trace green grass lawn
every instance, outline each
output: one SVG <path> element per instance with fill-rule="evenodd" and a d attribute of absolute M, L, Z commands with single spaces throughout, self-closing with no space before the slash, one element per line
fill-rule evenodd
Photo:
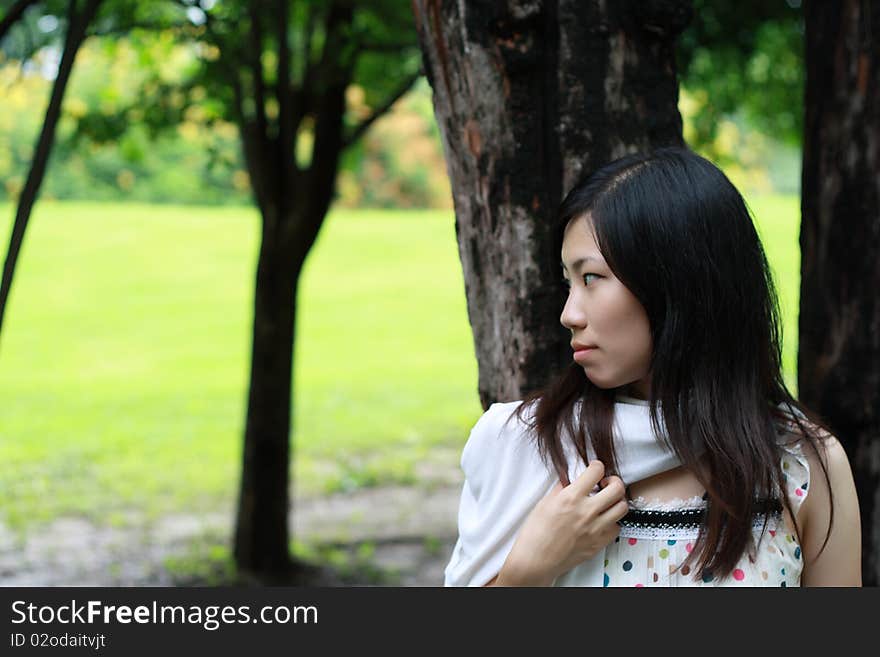
<path fill-rule="evenodd" d="M 1 519 L 18 529 L 66 513 L 84 514 L 103 522 L 125 523 L 132 509 L 151 518 L 170 511 L 231 509 L 237 492 L 248 368 L 253 274 L 258 235 L 257 215 L 252 209 L 42 202 L 34 213 L 21 257 L 0 344 L 0 463 Z M 298 492 L 309 493 L 384 482 L 416 480 L 418 465 L 438 450 L 455 458 L 480 410 L 476 392 L 477 374 L 451 213 L 431 211 L 334 211 L 327 220 L 301 279 L 294 380 L 294 475 Z M 751 201 L 779 284 L 785 319 L 787 377 L 793 382 L 799 271 L 797 198 L 765 197 Z M 0 205 L 4 252 L 13 212 L 9 205 Z"/>
<path fill-rule="evenodd" d="M 258 223 L 253 210 L 42 202 L 34 213 L 22 254 L 0 346 L 0 396 L 5 402 L 0 421 L 0 486 L 4 519 L 12 525 L 79 512 L 121 523 L 128 508 L 154 514 L 176 509 L 230 507 L 237 491 L 249 359 L 252 286 Z M 337 212 L 329 216 L 301 279 L 295 366 L 294 475 L 301 492 L 415 478 L 415 465 L 439 445 L 456 450 L 480 411 L 476 390 L 477 374 L 450 212 Z M 7 231 L 12 210 L 0 207 Z"/>

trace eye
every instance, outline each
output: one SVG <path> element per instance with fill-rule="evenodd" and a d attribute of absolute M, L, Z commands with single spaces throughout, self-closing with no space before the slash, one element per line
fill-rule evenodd
<path fill-rule="evenodd" d="M 584 285 L 588 287 L 593 280 L 603 278 L 601 275 L 591 273 L 587 273 L 583 275 Z M 563 277 L 561 281 L 562 286 L 567 290 L 571 288 L 571 282 L 567 277 Z"/>

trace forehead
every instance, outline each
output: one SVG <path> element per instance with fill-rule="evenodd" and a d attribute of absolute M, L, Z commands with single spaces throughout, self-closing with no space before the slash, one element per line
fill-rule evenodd
<path fill-rule="evenodd" d="M 604 262 L 595 237 L 592 223 L 588 216 L 573 218 L 566 226 L 563 239 L 561 256 L 563 268 L 572 268 L 583 261 L 592 260 Z"/>

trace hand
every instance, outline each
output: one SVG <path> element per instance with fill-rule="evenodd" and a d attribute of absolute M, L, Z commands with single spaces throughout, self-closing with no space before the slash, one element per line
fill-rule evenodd
<path fill-rule="evenodd" d="M 595 459 L 576 480 L 566 487 L 559 483 L 534 507 L 524 523 L 495 583 L 499 585 L 548 586 L 560 575 L 595 555 L 619 534 L 620 529 L 617 523 L 628 511 L 623 481 L 617 476 L 604 477 L 604 464 Z M 591 495 L 598 484 L 602 489 Z"/>

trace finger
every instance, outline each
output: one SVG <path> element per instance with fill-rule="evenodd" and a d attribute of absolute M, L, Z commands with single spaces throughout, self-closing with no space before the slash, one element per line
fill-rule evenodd
<path fill-rule="evenodd" d="M 620 528 L 619 522 L 629 511 L 628 504 L 623 499 L 606 510 L 592 518 L 589 525 L 590 529 L 589 533 L 594 536 L 601 536 L 603 541 L 607 544 L 616 536 L 620 533 Z"/>
<path fill-rule="evenodd" d="M 618 477 L 610 477 L 604 488 L 590 498 L 590 503 L 595 505 L 602 512 L 622 500 L 625 502 L 626 494 L 626 490 L 622 480 Z"/>
<path fill-rule="evenodd" d="M 571 484 L 570 488 L 573 494 L 587 496 L 603 477 L 605 469 L 603 462 L 596 460 L 592 460 L 589 464 L 587 468 Z"/>
<path fill-rule="evenodd" d="M 629 486 L 627 486 L 625 481 L 616 475 L 611 475 L 610 477 L 606 477 L 598 483 L 601 488 L 607 488 L 611 482 L 616 480 L 620 482 L 623 486 L 623 492 L 624 496 L 629 497 Z"/>
<path fill-rule="evenodd" d="M 618 488 L 622 488 L 625 492 L 626 486 L 623 481 L 619 476 L 615 475 L 611 475 L 603 478 L 599 483 L 600 489 L 604 489 L 610 486 Z"/>
<path fill-rule="evenodd" d="M 624 499 L 618 501 L 610 506 L 597 516 L 597 522 L 604 524 L 615 524 L 629 513 L 629 506 L 626 500 Z"/>

